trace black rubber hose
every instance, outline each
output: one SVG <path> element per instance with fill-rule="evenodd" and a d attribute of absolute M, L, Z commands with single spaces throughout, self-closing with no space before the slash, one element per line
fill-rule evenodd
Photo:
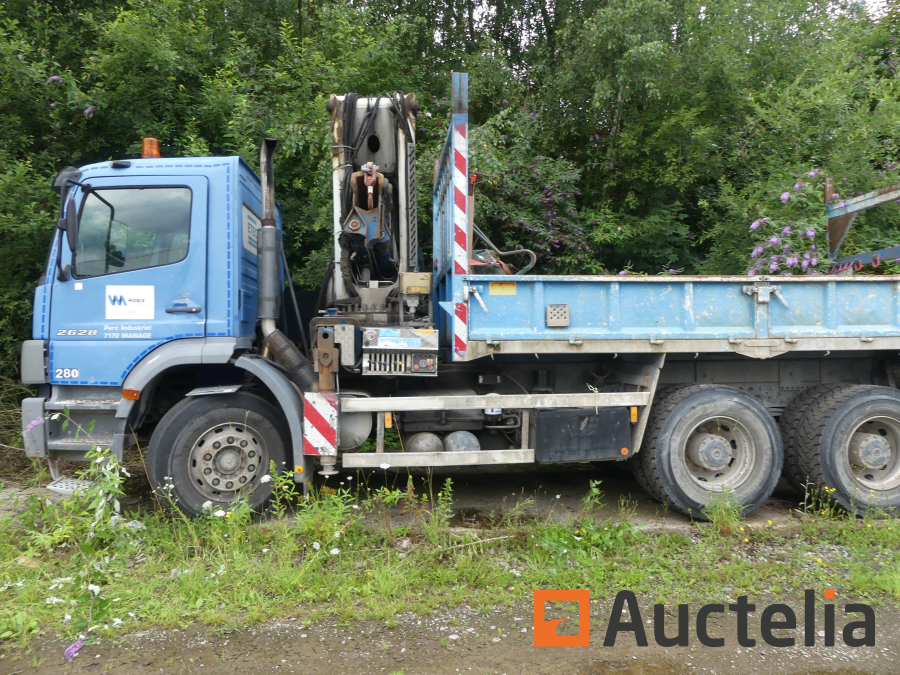
<path fill-rule="evenodd" d="M 314 318 L 319 316 L 319 312 L 324 308 L 323 303 L 327 293 L 327 289 L 332 277 L 335 266 L 335 262 L 330 262 L 326 268 L 326 271 L 323 278 L 315 308 L 315 316 Z"/>
<path fill-rule="evenodd" d="M 311 354 L 299 308 L 291 275 L 288 265 L 286 257 L 282 248 L 281 254 L 284 271 L 288 281 L 288 285 L 294 308 L 296 318 L 301 335 L 301 342 L 305 356 L 310 360 Z"/>

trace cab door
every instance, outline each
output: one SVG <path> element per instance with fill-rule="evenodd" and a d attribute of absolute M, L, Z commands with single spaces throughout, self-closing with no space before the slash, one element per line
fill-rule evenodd
<path fill-rule="evenodd" d="M 75 250 L 71 252 L 63 237 L 62 262 L 70 265 L 70 277 L 62 282 L 54 274 L 50 323 L 50 379 L 53 384 L 120 385 L 131 368 L 151 350 L 167 341 L 205 336 L 206 310 L 207 178 L 202 176 L 93 177 L 73 195 L 78 209 L 78 225 Z"/>

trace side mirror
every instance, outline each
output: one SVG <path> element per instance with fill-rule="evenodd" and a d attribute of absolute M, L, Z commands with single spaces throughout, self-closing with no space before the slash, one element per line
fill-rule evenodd
<path fill-rule="evenodd" d="M 67 206 L 65 220 L 65 230 L 66 232 L 68 245 L 71 251 L 75 252 L 77 233 L 77 207 L 74 198 L 69 198 Z"/>

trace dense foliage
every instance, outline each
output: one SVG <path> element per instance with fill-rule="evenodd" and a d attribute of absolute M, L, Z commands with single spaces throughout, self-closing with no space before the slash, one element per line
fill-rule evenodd
<path fill-rule="evenodd" d="M 420 102 L 418 136 L 422 240 L 430 241 L 430 180 L 447 124 L 449 72 L 458 69 L 470 72 L 473 169 L 478 172 L 476 219 L 497 244 L 529 246 L 541 254 L 537 272 L 746 273 L 750 269 L 797 273 L 823 267 L 822 180 L 831 175 L 844 197 L 898 181 L 900 117 L 896 51 L 900 34 L 900 5 L 891 5 L 883 17 L 870 17 L 863 2 L 802 0 L 721 0 L 712 4 L 679 0 L 401 0 L 338 2 L 323 0 L 210 0 L 200 3 L 177 0 L 11 0 L 0 5 L 0 296 L 0 354 L 9 375 L 19 342 L 30 335 L 30 293 L 44 263 L 57 205 L 47 186 L 59 167 L 137 154 L 141 136 L 159 137 L 165 156 L 240 154 L 254 165 L 262 136 L 278 137 L 277 190 L 285 215 L 289 256 L 300 284 L 315 288 L 329 259 L 331 173 L 325 102 L 330 93 L 416 92 Z M 893 206 L 861 216 L 846 246 L 851 252 L 900 242 L 898 208 Z"/>

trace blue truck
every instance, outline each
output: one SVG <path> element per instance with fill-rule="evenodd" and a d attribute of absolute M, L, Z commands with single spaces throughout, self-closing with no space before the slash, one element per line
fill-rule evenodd
<path fill-rule="evenodd" d="M 64 169 L 53 184 L 60 197 L 59 227 L 34 299 L 33 339 L 22 345 L 22 380 L 37 390 L 22 402 L 24 446 L 29 457 L 47 459 L 57 490 L 72 484 L 59 470 L 59 461 L 80 461 L 94 445 L 118 454 L 148 435 L 147 472 L 154 489 L 167 485 L 180 509 L 191 515 L 245 496 L 258 508 L 271 493 L 270 466 L 293 471 L 297 482 L 359 468 L 452 467 L 627 462 L 650 495 L 700 519 L 711 494 L 729 492 L 746 513 L 766 502 L 781 475 L 796 489 L 819 489 L 851 511 L 893 513 L 900 505 L 900 277 L 839 273 L 814 277 L 666 276 L 532 276 L 533 252 L 498 250 L 474 221 L 468 154 L 467 76 L 454 73 L 450 127 L 434 176 L 432 252 L 426 254 L 418 240 L 415 128 L 418 111 L 415 95 L 331 96 L 326 108 L 331 118 L 334 250 L 311 321 L 302 320 L 282 248 L 282 222 L 274 191 L 274 139 L 261 144 L 259 177 L 240 157 L 161 159 L 156 142 L 145 138 L 145 156 Z M 900 196 L 888 190 L 829 207 L 829 227 L 843 236 L 857 210 Z M 398 430 L 402 448 L 385 449 L 385 429 Z"/>

